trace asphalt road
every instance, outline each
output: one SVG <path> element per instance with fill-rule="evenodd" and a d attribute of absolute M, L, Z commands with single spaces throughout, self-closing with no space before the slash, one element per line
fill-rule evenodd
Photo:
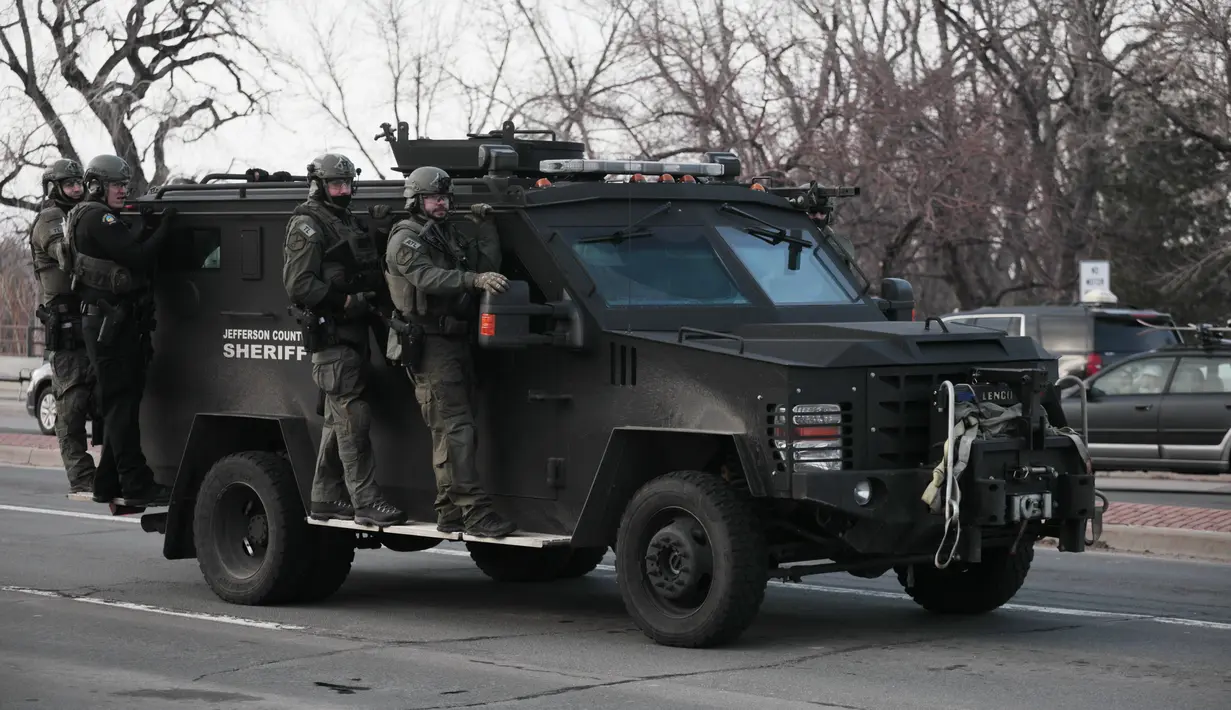
<path fill-rule="evenodd" d="M 167 561 L 161 557 L 161 536 L 143 533 L 133 519 L 110 518 L 102 506 L 66 501 L 60 479 L 44 470 L 0 468 L 0 707 L 77 708 L 451 708 L 686 708 L 1009 709 L 1095 705 L 1120 708 L 1225 708 L 1231 681 L 1231 577 L 1226 565 L 1096 553 L 1073 555 L 1040 549 L 1034 571 L 1012 606 L 982 618 L 948 619 L 928 615 L 902 596 L 895 579 L 861 580 L 845 574 L 815 577 L 809 585 L 772 585 L 757 622 L 737 645 L 715 650 L 672 649 L 651 644 L 628 620 L 609 565 L 582 579 L 543 585 L 498 585 L 481 575 L 458 546 L 423 552 L 360 551 L 355 570 L 338 595 L 316 606 L 266 608 L 226 605 L 209 592 L 193 560 Z"/>

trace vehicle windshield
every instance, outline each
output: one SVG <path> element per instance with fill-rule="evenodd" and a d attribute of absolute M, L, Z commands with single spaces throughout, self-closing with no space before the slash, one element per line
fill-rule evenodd
<path fill-rule="evenodd" d="M 840 271 L 827 253 L 815 247 L 820 236 L 810 231 L 797 234 L 814 246 L 804 248 L 800 261 L 800 269 L 792 271 L 788 267 L 789 244 L 772 244 L 740 227 L 717 226 L 719 233 L 776 306 L 850 304 L 859 298 L 859 290 Z"/>
<path fill-rule="evenodd" d="M 635 228 L 626 235 L 617 235 L 614 228 L 572 227 L 561 230 L 607 304 L 612 307 L 639 306 L 692 306 L 747 305 L 751 302 L 740 290 L 708 239 L 709 229 L 703 225 Z M 785 263 L 785 246 L 778 257 Z"/>
<path fill-rule="evenodd" d="M 1134 321 L 1123 319 L 1102 318 L 1096 317 L 1094 321 L 1094 349 L 1099 352 L 1121 353 L 1128 352 L 1142 352 L 1178 343 L 1178 335 L 1173 330 L 1148 328 Z M 1162 321 L 1151 324 L 1161 326 L 1170 325 Z"/>

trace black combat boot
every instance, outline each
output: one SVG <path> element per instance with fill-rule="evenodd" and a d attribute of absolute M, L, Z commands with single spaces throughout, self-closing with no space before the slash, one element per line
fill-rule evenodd
<path fill-rule="evenodd" d="M 406 520 L 406 513 L 387 501 L 378 499 L 367 505 L 356 508 L 354 521 L 359 524 L 384 527 L 403 524 Z"/>
<path fill-rule="evenodd" d="M 316 520 L 328 520 L 332 519 L 343 520 L 353 520 L 355 515 L 355 510 L 353 505 L 347 500 L 339 500 L 337 501 L 313 501 L 311 504 L 310 517 Z"/>
<path fill-rule="evenodd" d="M 438 519 L 437 530 L 444 533 L 452 533 L 463 532 L 465 528 L 460 514 Z"/>
<path fill-rule="evenodd" d="M 167 486 L 150 481 L 148 485 L 137 491 L 123 496 L 128 505 L 140 507 L 169 505 L 172 490 Z"/>
<path fill-rule="evenodd" d="M 490 510 L 466 526 L 465 533 L 474 536 L 493 538 L 502 538 L 517 530 L 516 524 L 511 521 L 505 519 L 494 510 Z"/>

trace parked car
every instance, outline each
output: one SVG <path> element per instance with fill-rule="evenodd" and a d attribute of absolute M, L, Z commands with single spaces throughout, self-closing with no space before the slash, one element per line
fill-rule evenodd
<path fill-rule="evenodd" d="M 26 393 L 26 411 L 37 420 L 41 432 L 46 435 L 54 435 L 55 431 L 56 411 L 56 404 L 54 392 L 52 388 L 52 370 L 50 361 L 45 361 L 42 365 L 34 370 L 31 374 Z"/>
<path fill-rule="evenodd" d="M 1176 331 L 1165 328 L 1151 328 L 1141 323 L 1175 327 L 1174 321 L 1169 314 L 1151 309 L 1123 308 L 1108 304 L 1106 299 L 1094 299 L 1089 302 L 1067 305 L 1056 305 L 983 308 L 941 316 L 942 321 L 989 327 L 1013 335 L 1032 337 L 1047 351 L 1058 358 L 1059 377 L 1071 375 L 1086 379 L 1128 356 L 1181 343 L 1182 339 Z"/>
<path fill-rule="evenodd" d="M 1217 341 L 1187 345 L 1174 345 L 1125 357 L 1086 380 L 1088 429 L 1087 438 L 1093 462 L 1098 470 L 1142 470 L 1199 473 L 1221 473 L 1231 470 L 1231 343 Z M 1061 403 L 1070 426 L 1078 430 L 1082 428 L 1080 389 L 1075 387 L 1063 396 Z"/>

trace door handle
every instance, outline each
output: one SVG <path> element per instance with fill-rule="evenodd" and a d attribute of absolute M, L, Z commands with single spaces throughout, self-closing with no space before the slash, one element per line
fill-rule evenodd
<path fill-rule="evenodd" d="M 1136 405 L 1134 409 L 1141 411 L 1147 411 L 1152 409 L 1152 405 L 1148 404 L 1142 405 Z"/>

